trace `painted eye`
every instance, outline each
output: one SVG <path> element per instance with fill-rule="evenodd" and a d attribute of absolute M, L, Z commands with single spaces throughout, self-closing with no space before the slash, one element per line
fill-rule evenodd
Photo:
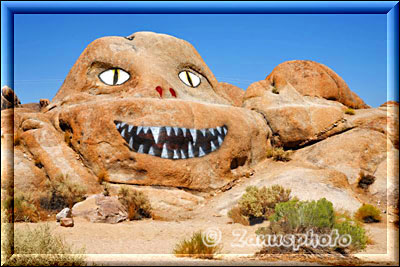
<path fill-rule="evenodd" d="M 201 82 L 200 77 L 199 77 L 195 74 L 189 71 L 185 71 L 187 70 L 180 72 L 178 76 L 179 76 L 180 80 L 188 86 L 193 87 L 197 87 L 200 83 Z"/>
<path fill-rule="evenodd" d="M 108 85 L 120 85 L 126 82 L 130 77 L 129 73 L 121 69 L 117 68 L 111 68 L 99 74 L 99 77 L 102 82 Z"/>

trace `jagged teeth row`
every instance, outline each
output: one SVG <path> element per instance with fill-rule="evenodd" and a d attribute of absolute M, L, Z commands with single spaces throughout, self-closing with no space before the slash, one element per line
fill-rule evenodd
<path fill-rule="evenodd" d="M 163 126 L 161 127 L 142 126 L 138 126 L 136 130 L 136 135 L 139 135 L 143 131 L 144 135 L 150 130 L 152 133 L 155 143 L 158 144 L 159 139 L 159 135 L 162 128 L 165 128 L 167 135 L 171 136 L 173 130 L 176 137 L 180 128 L 183 134 L 183 138 L 188 136 L 186 135 L 190 133 L 194 143 L 196 143 L 197 137 L 197 129 L 190 129 L 178 127 Z M 212 136 L 214 136 L 222 135 L 226 136 L 228 130 L 226 126 L 221 127 L 200 129 L 200 131 L 205 137 L 208 131 Z M 127 123 L 122 122 L 116 124 L 117 129 L 123 128 Z M 131 132 L 134 126 L 128 124 L 128 132 Z M 123 129 L 121 133 L 122 136 L 125 137 L 125 129 Z"/>

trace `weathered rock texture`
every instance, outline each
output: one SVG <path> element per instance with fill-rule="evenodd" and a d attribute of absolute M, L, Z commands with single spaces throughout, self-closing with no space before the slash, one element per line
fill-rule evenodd
<path fill-rule="evenodd" d="M 11 88 L 7 86 L 3 86 L 1 90 L 1 110 L 16 107 L 18 107 L 21 103 L 17 96 Z"/>
<path fill-rule="evenodd" d="M 345 107 L 339 103 L 319 98 L 303 96 L 294 89 L 290 84 L 280 87 L 279 91 L 275 91 L 275 89 L 267 80 L 264 80 L 251 84 L 246 91 L 244 99 L 244 107 L 258 112 L 263 115 L 273 133 L 273 141 L 275 145 L 290 148 L 298 147 L 316 141 L 321 140 L 350 128 L 351 126 L 344 117 L 344 111 Z"/>
<path fill-rule="evenodd" d="M 279 89 L 289 83 L 301 94 L 305 96 L 313 96 L 325 98 L 325 99 L 337 101 L 349 107 L 356 108 L 368 108 L 368 105 L 353 92 L 349 88 L 343 79 L 330 68 L 322 64 L 316 62 L 305 60 L 296 60 L 292 61 L 288 61 L 280 64 L 270 73 L 266 79 L 271 84 L 278 89 Z"/>
<path fill-rule="evenodd" d="M 84 51 L 69 73 L 61 88 L 51 102 L 41 99 L 39 103 L 20 105 L 15 95 L 5 98 L 19 108 L 3 110 L 3 94 L 1 115 L 2 191 L 6 181 L 14 181 L 14 189 L 29 192 L 41 191 L 45 182 L 61 175 L 87 188 L 90 197 L 73 207 L 72 215 L 85 217 L 94 222 L 118 223 L 128 218 L 124 208 L 115 196 L 120 184 L 126 184 L 145 193 L 151 202 L 155 218 L 166 220 L 186 219 L 202 210 L 215 209 L 222 215 L 235 203 L 248 185 L 266 186 L 279 184 L 292 189 L 292 194 L 303 200 L 325 197 L 334 203 L 335 207 L 354 211 L 364 202 L 398 204 L 398 103 L 389 102 L 378 108 L 370 108 L 349 89 L 344 81 L 328 67 L 311 61 L 289 61 L 277 66 L 266 79 L 252 84 L 246 91 L 230 84 L 218 82 L 195 49 L 187 42 L 168 35 L 142 32 L 127 37 L 104 37 L 93 42 Z M 290 162 L 274 162 L 266 157 L 266 151 L 273 145 L 296 150 Z M 376 178 L 367 188 L 358 188 L 361 171 Z M 109 182 L 113 197 L 106 197 L 101 194 L 103 188 L 99 182 Z M 110 84 L 105 83 L 99 76 L 110 70 L 113 76 Z M 129 74 L 129 79 L 118 85 L 120 71 Z M 345 114 L 347 107 L 357 108 L 355 115 Z"/>

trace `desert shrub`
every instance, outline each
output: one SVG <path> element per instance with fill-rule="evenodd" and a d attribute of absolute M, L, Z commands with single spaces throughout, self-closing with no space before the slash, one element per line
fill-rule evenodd
<path fill-rule="evenodd" d="M 103 195 L 105 196 L 109 196 L 111 195 L 110 191 L 111 189 L 108 183 L 104 183 L 103 186 Z"/>
<path fill-rule="evenodd" d="M 5 199 L 2 202 L 2 209 L 6 210 L 8 214 L 14 214 L 14 222 L 37 222 L 40 218 L 40 214 L 38 210 L 36 202 L 30 194 L 18 191 L 19 192 L 15 192 L 14 197 L 7 195 Z"/>
<path fill-rule="evenodd" d="M 357 184 L 358 187 L 364 189 L 368 189 L 369 186 L 375 182 L 376 178 L 375 176 L 368 174 L 366 174 L 362 171 L 360 171 Z"/>
<path fill-rule="evenodd" d="M 47 180 L 45 184 L 45 191 L 44 196 L 41 200 L 41 205 L 45 208 L 51 210 L 60 210 L 66 207 L 67 205 L 70 209 L 76 203 L 84 200 L 86 196 L 87 192 L 87 188 L 78 183 L 72 181 L 68 179 L 68 175 L 59 174 L 55 179 L 51 180 Z"/>
<path fill-rule="evenodd" d="M 357 211 L 355 215 L 355 218 L 360 221 L 363 222 L 368 223 L 377 222 L 381 221 L 381 213 L 379 209 L 372 205 L 368 204 L 363 204 Z"/>
<path fill-rule="evenodd" d="M 275 208 L 275 212 L 271 217 L 270 215 L 270 220 L 276 222 L 282 220 L 287 223 L 289 227 L 292 231 L 296 233 L 305 229 L 312 228 L 321 229 L 330 228 L 334 225 L 335 219 L 335 215 L 332 203 L 324 198 L 317 201 L 298 201 L 297 199 L 277 204 Z"/>
<path fill-rule="evenodd" d="M 347 108 L 345 111 L 345 114 L 351 115 L 355 115 L 355 110 L 351 108 Z"/>
<path fill-rule="evenodd" d="M 290 157 L 292 152 L 290 151 L 285 151 L 283 148 L 279 147 L 272 147 L 267 149 L 266 154 L 267 158 L 273 158 L 274 161 L 281 161 L 286 162 L 291 160 L 291 158 Z"/>
<path fill-rule="evenodd" d="M 316 234 L 328 234 L 332 233 L 332 230 L 337 229 L 339 236 L 346 235 L 346 234 L 351 236 L 351 243 L 349 247 L 345 248 L 335 247 L 329 249 L 342 250 L 347 249 L 353 251 L 365 248 L 368 238 L 362 226 L 352 219 L 348 213 L 343 213 L 335 212 L 332 203 L 324 198 L 317 201 L 307 201 L 291 200 L 287 202 L 277 204 L 275 207 L 275 213 L 269 218 L 271 222 L 269 226 L 257 229 L 256 234 L 262 237 L 268 235 L 308 233 L 311 229 Z M 269 248 L 264 248 L 264 251 L 271 252 Z M 320 248 L 323 251 L 329 248 Z M 282 248 L 280 249 L 284 250 L 287 248 Z"/>
<path fill-rule="evenodd" d="M 220 252 L 222 248 L 220 244 L 216 244 L 216 240 L 210 238 L 206 238 L 202 232 L 203 231 L 199 231 L 194 233 L 189 239 L 185 239 L 179 242 L 175 247 L 173 251 L 174 254 L 179 257 L 190 257 L 206 259 L 210 259 L 214 258 L 216 254 Z"/>
<path fill-rule="evenodd" d="M 152 210 L 151 205 L 147 197 L 144 193 L 134 189 L 126 186 L 123 186 L 119 188 L 118 197 L 119 201 L 123 204 L 126 209 L 128 213 L 128 220 L 138 220 L 144 218 L 152 218 Z"/>
<path fill-rule="evenodd" d="M 245 216 L 241 213 L 241 211 L 240 207 L 236 206 L 234 206 L 228 213 L 228 217 L 231 218 L 234 223 L 239 223 L 246 226 L 250 225 L 249 220 L 249 218 Z"/>
<path fill-rule="evenodd" d="M 76 250 L 63 239 L 52 234 L 48 225 L 47 225 L 42 225 L 33 230 L 29 228 L 14 230 L 14 245 L 15 253 L 6 263 L 7 266 L 81 266 L 86 265 L 84 255 L 70 255 L 73 254 L 85 254 L 83 249 Z"/>
<path fill-rule="evenodd" d="M 246 192 L 242 196 L 239 201 L 237 206 L 234 207 L 228 214 L 229 217 L 233 219 L 234 222 L 241 223 L 245 225 L 249 225 L 244 223 L 244 219 L 248 221 L 256 218 L 260 218 L 267 219 L 273 212 L 276 204 L 282 202 L 289 201 L 291 189 L 285 189 L 281 186 L 277 185 L 274 185 L 270 187 L 263 187 L 260 189 L 254 186 L 250 186 L 246 188 Z"/>
<path fill-rule="evenodd" d="M 277 94 L 279 94 L 279 89 L 277 89 L 274 85 L 272 88 L 272 93 Z"/>
<path fill-rule="evenodd" d="M 102 169 L 98 172 L 97 177 L 99 184 L 103 184 L 105 182 L 109 181 L 109 174 L 106 169 L 102 168 L 104 169 Z"/>
<path fill-rule="evenodd" d="M 352 251 L 360 250 L 365 248 L 368 241 L 368 238 L 366 234 L 365 229 L 362 228 L 362 226 L 353 220 L 349 219 L 345 219 L 347 220 L 336 222 L 333 228 L 338 230 L 339 235 L 343 235 L 347 234 L 351 236 L 351 244 L 349 248 Z"/>

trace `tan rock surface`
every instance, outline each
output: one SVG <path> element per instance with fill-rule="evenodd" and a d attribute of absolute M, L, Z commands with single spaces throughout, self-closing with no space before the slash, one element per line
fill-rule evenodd
<path fill-rule="evenodd" d="M 243 103 L 243 99 L 245 94 L 245 91 L 238 87 L 228 83 L 224 82 L 219 82 L 216 88 L 216 92 L 221 95 L 227 95 L 223 98 L 229 99 L 232 101 L 231 102 L 234 106 L 241 107 Z"/>
<path fill-rule="evenodd" d="M 305 60 L 294 60 L 282 63 L 273 69 L 266 79 L 272 85 L 279 89 L 289 83 L 301 94 L 305 96 L 314 96 L 337 101 L 349 107 L 356 108 L 369 108 L 354 92 L 352 92 L 342 78 L 330 68 L 322 64 L 313 61 Z"/>
<path fill-rule="evenodd" d="M 3 86 L 1 90 L 1 110 L 16 107 L 18 107 L 21 103 L 19 99 L 12 89 L 11 88 L 7 86 Z"/>
<path fill-rule="evenodd" d="M 294 147 L 302 146 L 308 143 L 324 139 L 331 135 L 338 133 L 350 128 L 351 126 L 344 117 L 343 107 L 340 103 L 312 97 L 305 97 L 299 94 L 289 83 L 279 89 L 279 93 L 273 92 L 273 88 L 268 82 L 263 80 L 252 84 L 246 91 L 244 99 L 243 107 L 262 113 L 272 131 L 274 138 L 273 140 L 277 146 Z"/>

